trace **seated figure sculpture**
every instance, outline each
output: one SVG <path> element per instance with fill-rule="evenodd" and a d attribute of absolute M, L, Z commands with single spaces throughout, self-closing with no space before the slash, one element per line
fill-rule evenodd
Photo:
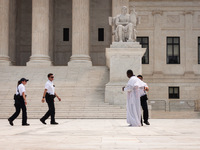
<path fill-rule="evenodd" d="M 128 10 L 126 6 L 123 6 L 121 10 L 121 14 L 116 16 L 117 17 L 109 17 L 109 24 L 112 26 L 114 26 L 114 32 L 113 30 L 114 40 L 116 42 L 135 42 L 136 40 L 136 36 L 137 30 L 136 32 L 136 27 L 139 23 L 139 18 L 136 13 L 134 7 L 130 14 L 127 13 Z"/>

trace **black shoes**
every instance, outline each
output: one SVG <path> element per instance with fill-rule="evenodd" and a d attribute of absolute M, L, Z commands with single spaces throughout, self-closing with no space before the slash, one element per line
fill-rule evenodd
<path fill-rule="evenodd" d="M 12 120 L 8 119 L 10 125 L 13 126 L 14 125 Z"/>
<path fill-rule="evenodd" d="M 58 125 L 58 123 L 56 122 L 51 122 L 52 125 Z"/>
<path fill-rule="evenodd" d="M 10 119 L 8 119 L 10 125 L 13 126 L 14 125 L 12 120 Z M 22 126 L 29 126 L 31 124 L 25 123 L 23 123 Z"/>
<path fill-rule="evenodd" d="M 44 120 L 40 119 L 41 122 L 45 125 L 46 125 L 46 122 Z"/>
<path fill-rule="evenodd" d="M 24 124 L 21 125 L 23 126 L 29 126 L 31 124 L 26 123 Z"/>
<path fill-rule="evenodd" d="M 40 120 L 45 126 L 46 124 L 45 120 L 41 119 Z M 53 125 L 58 125 L 58 123 L 54 121 L 55 122 L 49 122 Z"/>
<path fill-rule="evenodd" d="M 149 125 L 151 124 L 147 121 L 143 122 L 147 125 Z"/>

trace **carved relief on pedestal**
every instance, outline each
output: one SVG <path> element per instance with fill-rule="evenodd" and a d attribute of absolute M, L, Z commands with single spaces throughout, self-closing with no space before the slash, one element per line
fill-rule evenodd
<path fill-rule="evenodd" d="M 141 24 L 145 24 L 149 23 L 149 16 L 147 15 L 139 15 L 139 16 L 141 19 Z"/>
<path fill-rule="evenodd" d="M 167 15 L 167 23 L 180 23 L 180 16 L 178 15 Z"/>
<path fill-rule="evenodd" d="M 199 31 L 200 25 L 200 14 L 196 13 L 194 13 L 194 15 L 192 17 L 193 27 L 194 29 L 198 29 Z"/>

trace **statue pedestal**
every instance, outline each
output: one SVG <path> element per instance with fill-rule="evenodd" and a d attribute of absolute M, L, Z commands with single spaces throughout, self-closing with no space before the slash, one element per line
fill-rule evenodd
<path fill-rule="evenodd" d="M 110 70 L 110 79 L 109 83 L 106 84 L 105 95 L 105 102 L 107 102 L 111 104 L 121 105 L 125 105 L 126 101 L 126 93 L 122 91 L 122 87 L 126 85 L 128 78 L 126 74 L 127 70 L 131 69 L 135 75 L 141 74 L 142 72 L 142 65 L 141 60 L 146 50 L 146 48 L 141 48 L 141 45 L 137 42 L 113 42 L 111 46 L 111 48 L 106 48 L 106 63 Z"/>

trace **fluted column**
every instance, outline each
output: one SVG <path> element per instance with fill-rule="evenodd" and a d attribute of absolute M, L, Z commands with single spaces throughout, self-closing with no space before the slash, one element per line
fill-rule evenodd
<path fill-rule="evenodd" d="M 9 54 L 9 0 L 0 0 L 0 66 L 7 66 L 11 64 L 10 61 L 8 54 Z"/>
<path fill-rule="evenodd" d="M 32 0 L 32 54 L 30 58 L 30 60 L 27 64 L 29 67 L 29 65 L 34 66 L 43 65 L 47 66 L 51 65 L 51 61 L 49 56 L 50 42 L 50 17 L 52 16 L 50 11 L 51 9 L 50 8 L 52 4 L 52 0 Z"/>
<path fill-rule="evenodd" d="M 92 66 L 91 59 L 89 55 L 89 46 L 90 48 L 89 41 L 89 1 L 91 0 L 73 0 L 72 5 L 72 55 L 68 64 L 69 66 L 80 65 Z"/>
<path fill-rule="evenodd" d="M 9 23 L 9 55 L 11 63 L 14 65 L 16 64 L 16 58 L 17 60 L 16 56 L 17 52 L 16 54 L 16 21 L 17 13 L 16 4 L 17 4 L 16 0 L 9 0 L 10 2 L 9 7 L 10 5 L 10 12 L 9 10 L 10 15 L 8 16 L 10 16 Z"/>

